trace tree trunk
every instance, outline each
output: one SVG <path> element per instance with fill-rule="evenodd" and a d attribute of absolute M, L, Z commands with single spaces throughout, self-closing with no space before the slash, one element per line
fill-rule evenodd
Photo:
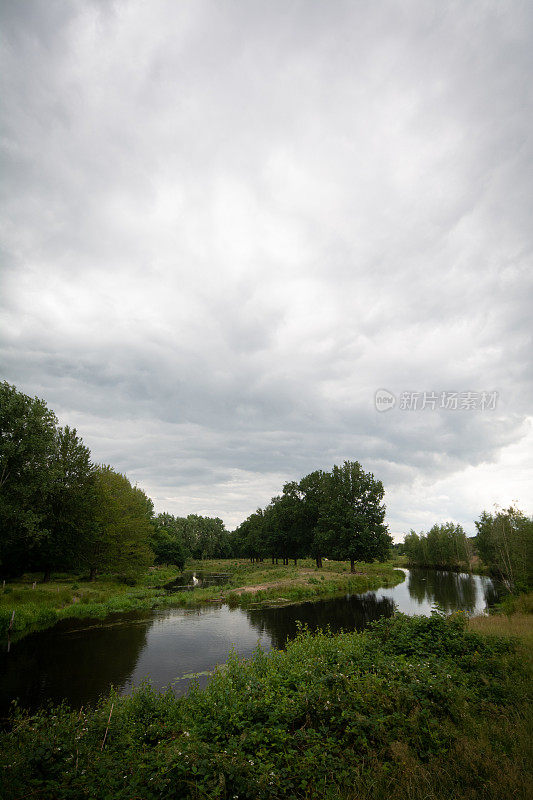
<path fill-rule="evenodd" d="M 315 560 L 316 560 L 316 564 L 317 568 L 322 568 L 322 558 L 321 556 L 317 556 Z"/>
<path fill-rule="evenodd" d="M 294 558 L 294 566 L 297 566 L 297 558 Z"/>
<path fill-rule="evenodd" d="M 51 573 L 50 569 L 45 569 L 43 577 L 43 581 L 44 583 L 49 582 L 51 577 Z"/>
<path fill-rule="evenodd" d="M 97 570 L 96 567 L 92 566 L 91 565 L 89 579 L 90 581 L 94 581 L 96 578 L 96 574 Z"/>
<path fill-rule="evenodd" d="M 354 573 L 355 571 L 355 561 L 354 559 L 350 559 L 350 565 L 351 565 L 350 569 L 351 573 Z"/>

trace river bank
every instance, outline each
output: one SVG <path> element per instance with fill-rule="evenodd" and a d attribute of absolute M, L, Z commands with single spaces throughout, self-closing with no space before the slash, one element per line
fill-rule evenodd
<path fill-rule="evenodd" d="M 298 565 L 282 566 L 265 562 L 254 564 L 238 559 L 187 562 L 188 571 L 219 574 L 227 577 L 221 585 L 169 593 L 164 587 L 180 575 L 174 567 L 154 567 L 136 578 L 133 587 L 112 576 L 104 576 L 96 582 L 87 581 L 78 575 L 57 575 L 48 583 L 38 583 L 39 576 L 25 575 L 22 580 L 9 583 L 0 590 L 0 637 L 17 639 L 33 631 L 46 629 L 62 619 L 74 618 L 83 619 L 91 618 L 104 619 L 112 614 L 166 607 L 191 607 L 211 603 L 227 603 L 231 606 L 247 608 L 255 605 L 297 603 L 307 600 L 332 597 L 349 592 L 361 592 L 395 585 L 404 580 L 404 573 L 388 563 L 356 564 L 357 574 L 350 573 L 349 562 L 325 562 L 322 570 L 315 569 L 313 560 L 301 560 Z"/>
<path fill-rule="evenodd" d="M 477 622 L 459 614 L 409 618 L 401 615 L 381 620 L 365 632 L 333 635 L 302 633 L 283 650 L 266 654 L 259 649 L 250 660 L 233 657 L 216 671 L 206 689 L 192 688 L 187 696 L 178 699 L 144 685 L 127 698 L 108 694 L 94 709 L 71 712 L 66 706 L 29 715 L 15 713 L 11 731 L 2 734 L 3 797 L 10 800 L 24 796 L 62 800 L 101 795 L 102 785 L 112 798 L 213 798 L 311 798 L 331 800 L 418 800 L 423 795 L 431 800 L 527 798 L 531 780 L 528 694 L 531 684 L 531 614 L 522 623 L 524 636 L 515 639 L 487 633 L 512 621 L 503 614 L 484 618 L 485 633 L 475 631 Z"/>

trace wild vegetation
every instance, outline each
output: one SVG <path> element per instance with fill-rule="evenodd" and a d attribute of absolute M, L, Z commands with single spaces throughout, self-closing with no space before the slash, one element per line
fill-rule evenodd
<path fill-rule="evenodd" d="M 480 557 L 503 581 L 511 592 L 525 591 L 533 585 L 533 520 L 514 507 L 503 510 L 498 510 L 493 514 L 484 511 L 476 523 L 477 532 L 476 547 Z"/>
<path fill-rule="evenodd" d="M 531 684 L 531 651 L 520 640 L 470 631 L 464 614 L 434 615 L 428 618 L 385 618 L 363 633 L 311 635 L 305 631 L 283 651 L 257 652 L 248 662 L 235 656 L 215 672 L 206 690 L 193 689 L 180 699 L 144 686 L 127 698 L 112 693 L 92 709 L 53 708 L 30 715 L 15 709 L 10 729 L 1 735 L 2 796 L 8 800 L 24 797 L 76 800 L 81 797 L 162 799 L 167 798 L 316 798 L 356 800 L 483 799 L 489 800 L 527 799 L 531 784 L 528 692 Z"/>

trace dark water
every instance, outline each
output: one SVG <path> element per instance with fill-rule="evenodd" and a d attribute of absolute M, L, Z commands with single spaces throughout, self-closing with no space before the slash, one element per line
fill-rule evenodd
<path fill-rule="evenodd" d="M 217 574 L 200 571 L 185 571 L 174 580 L 164 585 L 164 587 L 167 591 L 172 592 L 187 590 L 212 586 L 223 585 L 228 581 L 229 573 L 223 573 Z"/>
<path fill-rule="evenodd" d="M 472 613 L 483 613 L 498 599 L 499 589 L 489 578 L 460 573 L 417 569 L 406 572 L 406 580 L 396 587 L 335 599 L 274 608 L 232 609 L 225 605 L 199 609 L 168 609 L 119 615 L 105 621 L 65 621 L 48 630 L 32 634 L 12 645 L 8 653 L 4 644 L 0 657 L 0 713 L 5 714 L 11 700 L 17 698 L 22 706 L 35 707 L 50 700 L 54 702 L 65 700 L 77 707 L 93 702 L 113 685 L 125 694 L 147 677 L 157 687 L 171 686 L 176 694 L 183 694 L 191 680 L 190 673 L 206 673 L 225 661 L 232 647 L 241 655 L 250 655 L 259 643 L 264 650 L 281 647 L 298 632 L 298 621 L 312 629 L 330 627 L 332 631 L 361 629 L 382 616 L 390 616 L 395 609 L 408 614 L 429 614 L 434 604 L 447 611 L 462 610 Z M 200 675 L 200 682 L 207 682 L 208 675 Z"/>

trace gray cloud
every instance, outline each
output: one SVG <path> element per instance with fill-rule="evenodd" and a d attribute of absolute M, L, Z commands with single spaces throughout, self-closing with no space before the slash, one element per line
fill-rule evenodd
<path fill-rule="evenodd" d="M 75 421 L 98 461 L 109 461 L 142 483 L 162 511 L 218 513 L 232 526 L 279 490 L 283 481 L 346 458 L 357 459 L 385 480 L 390 524 L 396 534 L 427 519 L 448 516 L 469 525 L 485 504 L 515 500 L 533 511 L 523 480 L 530 473 L 531 407 L 531 132 L 532 14 L 528 3 L 274 3 L 62 2 L 3 4 L 1 90 L 4 99 L 2 153 L 2 372 L 24 391 L 44 397 L 66 423 Z M 379 386 L 394 391 L 499 391 L 495 412 L 375 412 L 372 397 Z"/>

